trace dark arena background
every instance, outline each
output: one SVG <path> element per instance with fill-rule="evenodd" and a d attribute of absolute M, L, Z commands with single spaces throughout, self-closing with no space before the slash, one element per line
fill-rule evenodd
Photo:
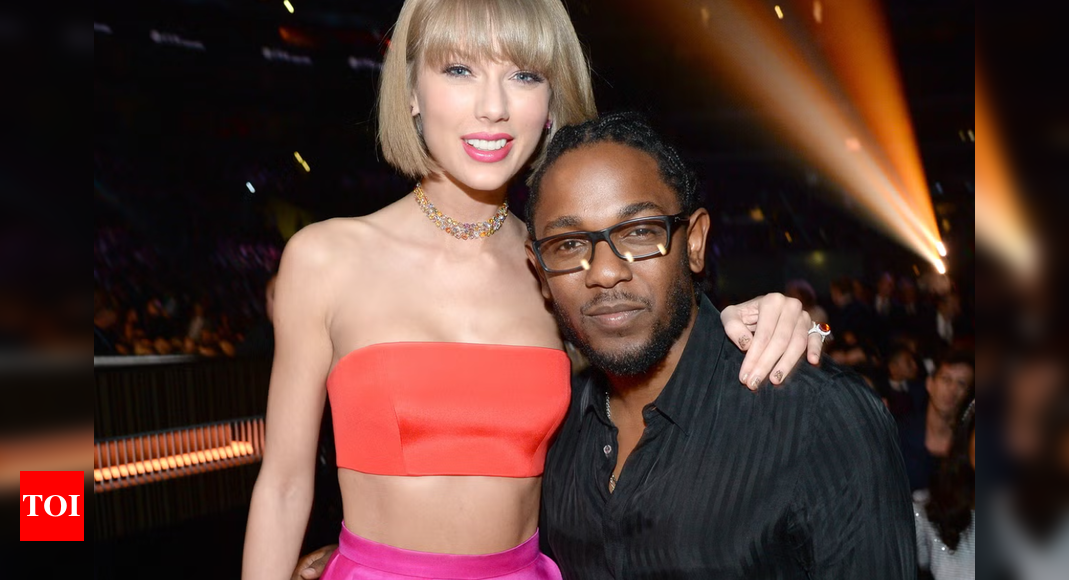
<path fill-rule="evenodd" d="M 262 458 L 273 339 L 264 296 L 286 242 L 300 228 L 323 219 L 372 213 L 411 191 L 413 183 L 388 167 L 376 145 L 375 98 L 383 56 L 401 3 L 395 0 L 102 0 L 93 5 L 94 437 L 92 517 L 85 532 L 93 541 L 95 578 L 239 578 L 250 495 Z M 996 261 L 1010 272 L 1027 272 L 1035 265 L 1010 196 L 987 201 L 979 189 L 977 134 L 982 115 L 976 69 L 974 4 L 966 1 L 700 0 L 568 0 L 565 4 L 591 61 L 599 111 L 639 110 L 675 145 L 698 174 L 703 202 L 713 218 L 703 289 L 720 308 L 770 291 L 796 295 L 840 330 L 824 352 L 859 371 L 885 399 L 894 355 L 907 347 L 921 382 L 948 349 L 976 353 L 976 242 L 989 243 Z M 301 553 L 336 541 L 341 518 L 329 412 L 325 415 L 317 457 L 316 497 Z M 511 208 L 521 215 L 527 192 L 521 178 L 510 191 Z M 976 234 L 985 210 L 998 225 Z M 905 315 L 888 318 L 881 313 L 892 305 Z"/>

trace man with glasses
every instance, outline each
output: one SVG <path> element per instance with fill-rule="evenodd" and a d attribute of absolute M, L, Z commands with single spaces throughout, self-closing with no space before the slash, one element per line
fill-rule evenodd
<path fill-rule="evenodd" d="M 763 382 L 755 392 L 733 388 L 743 357 L 727 340 L 717 312 L 692 278 L 703 269 L 710 215 L 698 203 L 695 179 L 676 154 L 639 116 L 619 113 L 560 130 L 549 147 L 546 162 L 533 177 L 528 215 L 531 238 L 527 250 L 566 337 L 585 354 L 597 371 L 574 389 L 570 411 L 545 464 L 541 522 L 543 549 L 556 560 L 566 578 L 903 578 L 916 576 L 912 504 L 894 424 L 881 402 L 856 375 L 825 360 L 822 369 L 800 366 L 778 388 Z"/>

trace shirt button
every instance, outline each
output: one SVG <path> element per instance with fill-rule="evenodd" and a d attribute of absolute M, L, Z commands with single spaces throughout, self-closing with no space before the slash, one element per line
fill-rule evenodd
<path fill-rule="evenodd" d="M 612 446 L 610 445 L 606 445 L 603 447 L 603 451 L 606 456 L 610 455 L 612 451 Z"/>

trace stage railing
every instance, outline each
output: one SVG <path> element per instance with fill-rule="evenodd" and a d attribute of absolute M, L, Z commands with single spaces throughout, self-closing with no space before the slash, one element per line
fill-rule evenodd
<path fill-rule="evenodd" d="M 95 359 L 94 458 L 94 538 L 105 540 L 227 511 L 247 507 L 262 456 L 267 395 L 270 372 L 270 359 L 197 359 L 163 356 L 159 357 L 111 357 Z"/>
<path fill-rule="evenodd" d="M 96 441 L 94 452 L 94 492 L 99 493 L 136 485 L 150 483 L 261 461 L 264 438 L 264 417 L 255 417 L 233 421 L 201 425 L 188 428 L 168 430 L 126 437 L 111 438 Z"/>

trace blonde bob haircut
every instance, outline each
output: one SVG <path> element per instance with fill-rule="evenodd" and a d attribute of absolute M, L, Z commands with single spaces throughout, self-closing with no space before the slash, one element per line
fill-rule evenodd
<path fill-rule="evenodd" d="M 410 108 L 417 72 L 422 65 L 444 66 L 454 60 L 510 62 L 521 68 L 544 75 L 551 89 L 549 112 L 553 123 L 531 165 L 537 169 L 545 156 L 545 146 L 559 127 L 579 123 L 597 116 L 588 64 L 569 16 L 560 0 L 407 0 L 402 7 L 384 62 L 378 101 L 378 137 L 385 160 L 406 175 L 417 179 L 441 170 L 428 153 Z"/>

